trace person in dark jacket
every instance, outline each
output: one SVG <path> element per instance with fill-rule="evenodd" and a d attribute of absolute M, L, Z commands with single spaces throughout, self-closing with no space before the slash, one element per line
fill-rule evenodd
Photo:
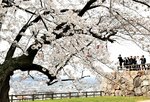
<path fill-rule="evenodd" d="M 134 56 L 132 62 L 133 60 L 133 62 L 132 66 L 133 70 L 138 70 L 137 67 L 137 61 L 136 56 Z"/>
<path fill-rule="evenodd" d="M 128 66 L 128 62 L 129 64 L 128 59 L 127 57 L 126 57 L 124 57 L 124 66 L 127 70 Z"/>
<path fill-rule="evenodd" d="M 133 57 L 131 55 L 128 60 L 129 60 L 129 67 L 128 65 L 129 69 L 130 70 L 131 70 L 133 66 Z"/>
<path fill-rule="evenodd" d="M 130 56 L 129 61 L 129 65 L 132 65 L 133 63 L 133 58 L 134 57 Z"/>
<path fill-rule="evenodd" d="M 124 61 L 120 53 L 119 56 L 120 57 L 118 57 L 120 69 L 122 69 L 122 65 Z"/>
<path fill-rule="evenodd" d="M 146 59 L 143 54 L 141 58 L 140 58 L 142 66 L 142 69 L 145 69 Z"/>

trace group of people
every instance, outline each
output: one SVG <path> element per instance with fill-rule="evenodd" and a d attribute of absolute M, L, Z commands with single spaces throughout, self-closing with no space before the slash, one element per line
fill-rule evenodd
<path fill-rule="evenodd" d="M 120 69 L 122 69 L 123 66 L 128 69 L 129 69 L 133 68 L 138 70 L 141 69 L 145 69 L 146 59 L 143 54 L 140 58 L 140 56 L 134 56 L 126 57 L 122 58 L 121 53 L 118 57 Z"/>

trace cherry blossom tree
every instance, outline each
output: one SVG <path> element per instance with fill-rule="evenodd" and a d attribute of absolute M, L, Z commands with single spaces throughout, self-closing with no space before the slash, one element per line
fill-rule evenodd
<path fill-rule="evenodd" d="M 30 76 L 30 71 L 36 71 L 46 75 L 48 79 L 47 84 L 51 85 L 55 83 L 59 80 L 64 81 L 75 80 L 79 80 L 85 77 L 82 73 L 80 77 L 76 78 L 72 75 L 76 73 L 69 72 L 65 73 L 70 77 L 67 79 L 59 79 L 62 70 L 66 71 L 65 70 L 65 66 L 69 66 L 78 65 L 83 66 L 88 69 L 102 76 L 106 76 L 106 75 L 101 68 L 94 66 L 95 61 L 98 61 L 103 64 L 109 63 L 106 43 L 109 42 L 113 43 L 115 41 L 120 38 L 133 40 L 134 42 L 138 41 L 138 45 L 143 47 L 144 49 L 150 47 L 141 42 L 148 41 L 149 27 L 149 13 L 150 15 L 149 6 L 149 0 L 83 0 L 41 0 L 37 1 L 33 0 L 0 0 L 0 43 L 1 48 L 6 50 L 1 50 L 0 79 L 0 102 L 9 102 L 8 92 L 10 87 L 9 84 L 10 78 L 15 70 L 27 71 Z M 73 68 L 79 68 L 78 66 Z M 8 45 L 8 48 L 5 46 Z"/>

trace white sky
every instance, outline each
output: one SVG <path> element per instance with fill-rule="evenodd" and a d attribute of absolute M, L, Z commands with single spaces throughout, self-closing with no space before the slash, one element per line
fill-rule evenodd
<path fill-rule="evenodd" d="M 6 51 L 9 45 L 8 42 L 7 42 L 3 40 L 4 41 L 0 41 L 0 51 Z"/>
<path fill-rule="evenodd" d="M 119 43 L 115 42 L 116 43 L 108 43 L 108 47 L 110 54 L 110 60 L 114 62 L 115 63 L 119 62 L 118 61 L 118 55 L 121 54 L 124 59 L 124 57 L 135 56 L 140 56 L 140 58 L 143 54 L 147 60 L 147 63 L 150 63 L 150 54 L 149 53 L 144 51 L 141 49 L 135 44 L 133 42 L 129 41 L 120 40 Z"/>

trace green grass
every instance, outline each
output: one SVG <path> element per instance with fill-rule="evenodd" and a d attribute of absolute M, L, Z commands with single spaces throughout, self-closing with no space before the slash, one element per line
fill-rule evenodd
<path fill-rule="evenodd" d="M 142 97 L 118 97 L 108 96 L 104 96 L 102 97 L 97 97 L 83 98 L 77 98 L 65 99 L 61 99 L 47 100 L 43 100 L 29 101 L 21 101 L 24 102 L 135 102 L 143 100 L 147 100 L 150 99 L 150 98 Z"/>

